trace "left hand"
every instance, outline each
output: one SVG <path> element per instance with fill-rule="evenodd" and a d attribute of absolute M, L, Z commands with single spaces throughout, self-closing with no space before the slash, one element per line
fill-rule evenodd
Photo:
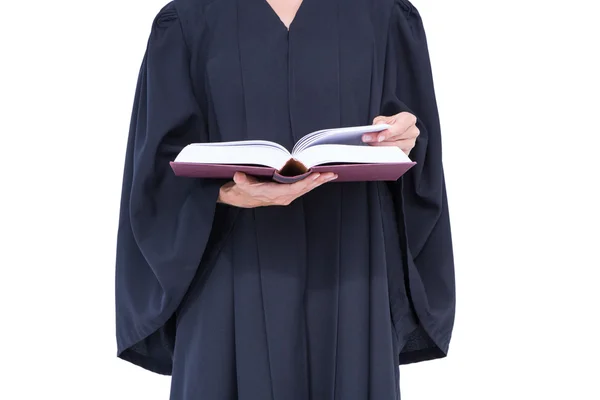
<path fill-rule="evenodd" d="M 413 114 L 406 112 L 402 112 L 391 117 L 383 116 L 378 116 L 373 120 L 373 124 L 378 124 L 382 123 L 389 124 L 390 128 L 377 133 L 363 134 L 362 141 L 374 146 L 398 146 L 402 151 L 408 155 L 416 143 L 416 139 L 421 132 L 416 125 L 417 119 Z"/>

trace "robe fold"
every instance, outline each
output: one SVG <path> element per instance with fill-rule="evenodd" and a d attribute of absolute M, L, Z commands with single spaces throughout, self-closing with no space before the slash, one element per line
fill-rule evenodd
<path fill-rule="evenodd" d="M 265 0 L 176 0 L 167 4 L 154 19 L 139 75 L 126 152 L 117 245 L 116 274 L 116 332 L 119 357 L 151 371 L 172 376 L 171 399 L 328 400 L 400 399 L 398 365 L 446 357 L 454 324 L 455 302 L 454 271 L 450 226 L 442 162 L 441 134 L 426 38 L 420 14 L 408 0 L 304 0 L 288 30 Z M 290 149 L 301 136 L 318 129 L 369 124 L 377 115 L 391 115 L 404 111 L 415 113 L 421 133 L 410 156 L 418 164 L 397 182 L 327 183 L 286 206 L 243 209 L 217 203 L 219 189 L 226 181 L 175 177 L 168 163 L 188 143 L 256 139 L 273 140 Z"/>

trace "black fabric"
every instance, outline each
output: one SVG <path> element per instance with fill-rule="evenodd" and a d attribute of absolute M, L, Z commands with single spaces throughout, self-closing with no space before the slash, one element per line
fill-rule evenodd
<path fill-rule="evenodd" d="M 172 375 L 171 399 L 399 399 L 398 364 L 439 358 L 447 355 L 454 319 L 454 267 L 442 164 L 440 129 L 425 36 L 419 14 L 407 0 L 304 0 L 288 32 L 265 0 L 175 0 L 160 11 L 153 24 L 138 83 L 126 155 L 117 248 L 116 299 L 118 356 L 153 372 Z M 179 149 L 192 142 L 252 139 L 274 140 L 289 148 L 302 135 L 321 128 L 369 124 L 375 116 L 409 110 L 417 115 L 421 134 L 411 157 L 419 164 L 398 182 L 328 183 L 285 207 L 242 209 L 215 203 L 223 181 L 174 177 L 169 165 Z"/>
<path fill-rule="evenodd" d="M 418 329 L 406 338 L 408 342 L 400 356 L 400 364 L 416 362 L 443 357 L 447 354 L 454 322 L 455 302 L 454 262 L 449 215 L 442 160 L 442 149 L 440 125 L 427 42 L 422 20 L 416 8 L 407 1 L 400 1 L 394 11 L 389 37 L 388 54 L 395 54 L 388 61 L 382 108 L 382 113 L 386 115 L 407 111 L 417 115 L 420 132 L 416 146 L 409 155 L 418 164 L 405 176 L 391 186 L 402 235 L 402 244 L 407 272 L 410 296 L 421 323 Z"/>

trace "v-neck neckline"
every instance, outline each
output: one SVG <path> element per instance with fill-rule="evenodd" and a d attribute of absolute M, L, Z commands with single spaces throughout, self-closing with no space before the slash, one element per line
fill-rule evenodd
<path fill-rule="evenodd" d="M 308 0 L 302 0 L 299 5 L 295 12 L 293 17 L 288 26 L 284 22 L 280 16 L 276 11 L 268 0 L 258 0 L 265 4 L 279 24 L 279 25 L 289 33 L 298 17 L 304 5 Z"/>

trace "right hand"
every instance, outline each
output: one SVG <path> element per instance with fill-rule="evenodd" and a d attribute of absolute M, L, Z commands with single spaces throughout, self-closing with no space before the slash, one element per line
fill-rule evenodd
<path fill-rule="evenodd" d="M 233 181 L 221 186 L 218 201 L 219 202 L 242 208 L 251 208 L 267 206 L 286 206 L 292 203 L 296 199 L 328 181 L 334 180 L 338 176 L 332 173 L 313 173 L 302 180 L 291 184 L 283 184 L 271 182 L 262 182 L 252 177 L 237 171 L 233 178 Z"/>

